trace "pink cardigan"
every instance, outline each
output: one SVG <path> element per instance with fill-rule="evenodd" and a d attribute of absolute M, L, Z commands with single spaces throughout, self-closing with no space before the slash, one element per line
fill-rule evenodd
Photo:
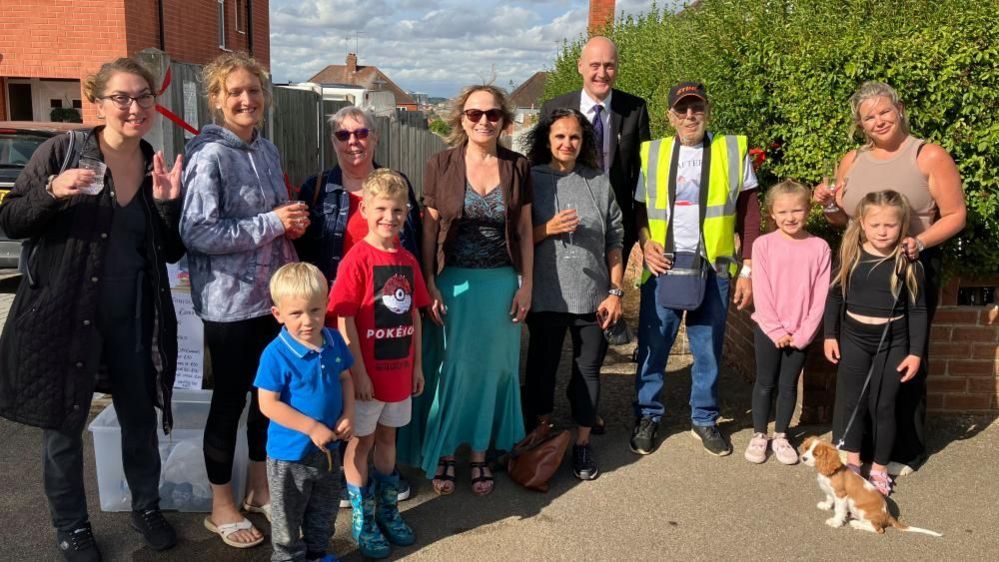
<path fill-rule="evenodd" d="M 795 348 L 804 349 L 813 339 L 821 324 L 830 283 L 831 253 L 829 246 L 823 239 L 813 236 L 800 240 L 789 239 L 778 230 L 755 239 L 753 246 L 752 273 L 753 297 L 755 308 L 752 318 L 769 338 L 775 342 L 789 333 L 793 336 L 792 344 Z"/>

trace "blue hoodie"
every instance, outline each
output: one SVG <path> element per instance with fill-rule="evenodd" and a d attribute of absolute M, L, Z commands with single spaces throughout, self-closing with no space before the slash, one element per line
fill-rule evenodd
<path fill-rule="evenodd" d="M 181 237 L 187 249 L 194 310 L 204 321 L 233 322 L 270 314 L 269 280 L 272 274 L 283 265 L 297 260 L 297 255 L 274 208 L 288 200 L 277 148 L 258 134 L 249 145 L 232 132 L 218 125 L 208 125 L 187 144 L 183 180 L 185 189 L 180 228 Z"/>

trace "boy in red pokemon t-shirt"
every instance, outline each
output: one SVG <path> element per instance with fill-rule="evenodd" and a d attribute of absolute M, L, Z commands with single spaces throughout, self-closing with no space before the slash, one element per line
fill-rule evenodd
<path fill-rule="evenodd" d="M 382 559 L 390 554 L 390 543 L 407 547 L 415 542 L 414 533 L 401 517 L 397 507 L 398 473 L 395 469 L 396 451 L 396 428 L 406 425 L 411 419 L 411 397 L 423 391 L 424 381 L 421 365 L 421 327 L 418 309 L 431 303 L 417 259 L 395 242 L 408 214 L 408 187 L 401 175 L 387 169 L 374 170 L 364 183 L 360 212 L 368 223 L 368 234 L 348 252 L 341 263 L 331 293 L 327 322 L 337 319 L 340 330 L 356 360 L 351 369 L 356 395 L 354 436 L 347 445 L 344 467 L 353 512 L 352 534 L 364 556 Z M 368 455 L 373 451 L 374 480 L 368 483 Z"/>

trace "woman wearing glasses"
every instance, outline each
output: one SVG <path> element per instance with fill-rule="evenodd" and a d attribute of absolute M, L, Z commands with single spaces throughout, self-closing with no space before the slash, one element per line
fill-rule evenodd
<path fill-rule="evenodd" d="M 133 59 L 121 58 L 104 65 L 84 81 L 83 90 L 103 124 L 85 133 L 82 142 L 62 134 L 39 146 L 0 207 L 0 227 L 9 237 L 31 239 L 25 270 L 0 341 L 0 416 L 42 428 L 44 487 L 60 551 L 67 560 L 101 560 L 90 526 L 84 487 L 82 435 L 95 389 L 111 393 L 122 432 L 122 464 L 131 495 L 132 523 L 153 550 L 163 550 L 176 544 L 176 533 L 159 511 L 160 462 L 155 405 L 163 411 L 163 431 L 169 433 L 172 427 L 171 396 L 176 367 L 177 345 L 175 313 L 167 282 L 166 262 L 176 262 L 185 252 L 177 232 L 181 200 L 181 157 L 167 170 L 162 157 L 142 138 L 154 125 L 156 81 L 150 71 Z"/>
<path fill-rule="evenodd" d="M 302 235 L 308 225 L 308 211 L 303 203 L 289 203 L 277 149 L 258 130 L 270 99 L 267 73 L 257 61 L 242 53 L 225 53 L 203 68 L 209 104 L 219 125 L 207 125 L 187 146 L 187 162 L 183 177 L 185 188 L 181 234 L 188 249 L 193 308 L 203 321 L 205 343 L 210 355 L 214 387 L 203 443 L 207 472 L 213 494 L 212 514 L 203 522 L 206 528 L 219 534 L 226 544 L 241 549 L 262 543 L 264 536 L 241 513 L 233 497 L 231 479 L 238 424 L 262 351 L 280 330 L 271 314 L 268 281 L 280 266 L 298 259 L 291 241 Z M 268 421 L 259 410 L 257 394 L 253 392 L 246 425 L 250 467 L 244 509 L 269 515 L 270 501 L 266 476 L 266 438 Z"/>
<path fill-rule="evenodd" d="M 519 360 L 521 325 L 530 309 L 533 277 L 533 253 L 531 211 L 532 196 L 530 166 L 526 158 L 499 145 L 499 136 L 513 119 L 505 93 L 494 86 L 478 85 L 465 88 L 456 100 L 448 120 L 453 130 L 448 140 L 455 148 L 434 155 L 425 168 L 424 195 L 423 270 L 433 302 L 430 313 L 434 322 L 443 326 L 444 346 L 439 365 L 428 365 L 426 360 L 435 354 L 425 354 L 424 370 L 426 378 L 440 377 L 424 434 L 422 466 L 438 494 L 448 494 L 454 491 L 454 452 L 462 443 L 471 446 L 471 478 L 473 493 L 484 496 L 492 491 L 495 483 L 484 457 L 489 448 L 508 450 L 525 435 L 519 393 Z"/>
<path fill-rule="evenodd" d="M 308 178 L 301 187 L 299 198 L 309 206 L 310 225 L 303 236 L 295 241 L 300 259 L 316 265 L 326 276 L 331 285 L 335 279 L 339 263 L 353 245 L 367 234 L 367 224 L 357 211 L 361 197 L 362 184 L 372 170 L 381 167 L 373 160 L 379 137 L 374 128 L 374 118 L 371 113 L 354 106 L 348 106 L 341 109 L 329 118 L 332 144 L 337 157 L 337 165 L 319 175 Z M 400 237 L 401 245 L 420 259 L 420 216 L 415 194 L 409 186 L 410 211 Z M 315 189 L 318 181 L 320 188 Z"/>

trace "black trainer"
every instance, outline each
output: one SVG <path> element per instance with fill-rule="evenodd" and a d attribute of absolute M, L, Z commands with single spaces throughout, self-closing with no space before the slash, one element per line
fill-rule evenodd
<path fill-rule="evenodd" d="M 573 445 L 573 473 L 579 480 L 595 480 L 599 474 L 599 470 L 593 458 L 591 449 L 589 444 L 582 445 Z"/>
<path fill-rule="evenodd" d="M 724 456 L 729 455 L 732 451 L 732 447 L 720 430 L 715 425 L 709 426 L 696 426 L 692 426 L 691 433 L 695 438 L 701 441 L 704 447 L 710 454 L 718 456 Z"/>
<path fill-rule="evenodd" d="M 102 557 L 93 536 L 91 527 L 88 523 L 83 527 L 70 531 L 57 531 L 57 545 L 66 560 L 70 562 L 102 562 Z"/>
<path fill-rule="evenodd" d="M 636 423 L 630 441 L 630 449 L 637 454 L 644 455 L 648 455 L 655 451 L 657 446 L 656 439 L 659 424 L 650 417 L 641 417 Z"/>
<path fill-rule="evenodd" d="M 164 517 L 159 509 L 152 509 L 148 510 L 131 512 L 131 527 L 141 533 L 146 543 L 152 550 L 159 551 L 168 549 L 174 546 L 177 541 L 176 533 L 172 526 Z"/>

